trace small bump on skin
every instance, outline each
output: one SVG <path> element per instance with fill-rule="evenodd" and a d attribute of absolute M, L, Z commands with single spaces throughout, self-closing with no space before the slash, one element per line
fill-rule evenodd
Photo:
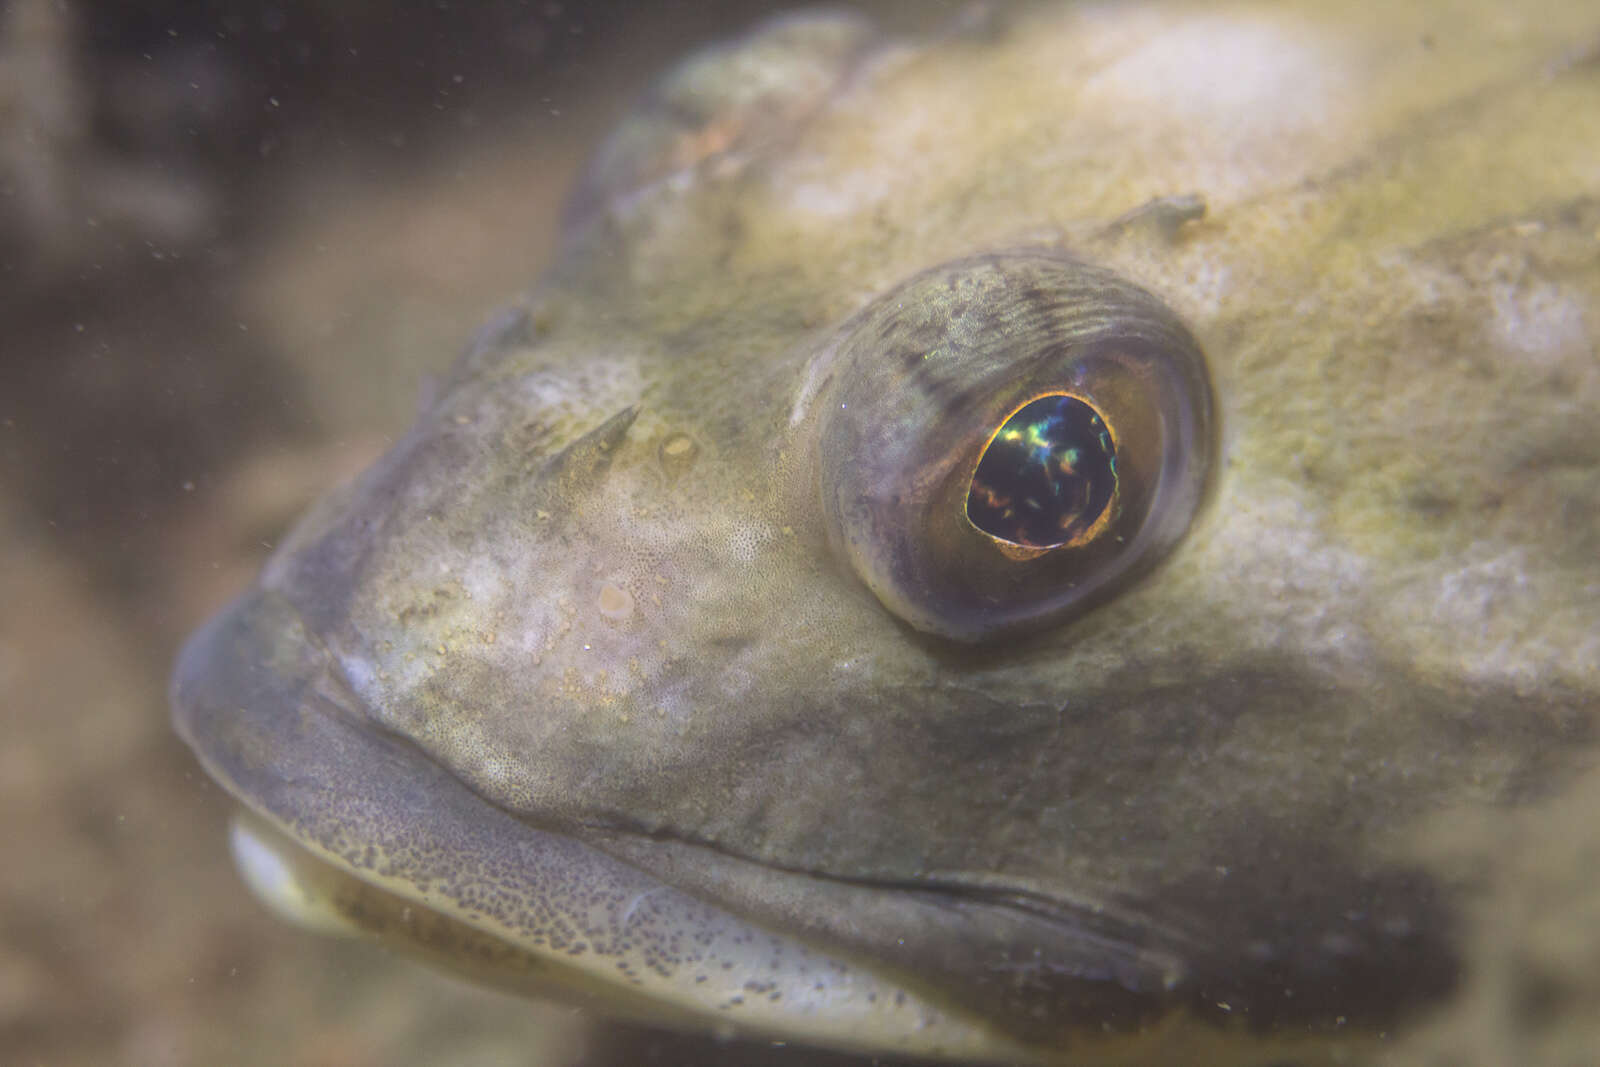
<path fill-rule="evenodd" d="M 699 446 L 687 433 L 675 432 L 666 437 L 658 448 L 658 461 L 664 474 L 670 479 L 674 480 L 688 472 L 693 466 L 699 454 Z"/>
<path fill-rule="evenodd" d="M 635 608 L 634 596 L 624 588 L 612 582 L 606 582 L 601 584 L 597 594 L 595 604 L 600 614 L 609 620 L 616 622 L 624 622 L 633 615 Z"/>

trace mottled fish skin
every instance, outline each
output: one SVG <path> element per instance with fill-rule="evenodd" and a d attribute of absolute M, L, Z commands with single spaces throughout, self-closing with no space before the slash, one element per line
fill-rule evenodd
<path fill-rule="evenodd" d="M 1421 838 L 1450 813 L 1513 810 L 1567 790 L 1594 760 L 1600 665 L 1600 12 L 1587 0 L 1439 3 L 996 4 L 922 40 L 890 41 L 850 15 L 793 16 L 687 62 L 599 150 L 567 217 L 562 258 L 521 306 L 486 327 L 394 450 L 303 518 L 249 591 L 188 643 L 172 683 L 176 723 L 207 769 L 251 810 L 236 837 L 257 889 L 302 920 L 365 931 L 482 978 L 620 1015 L 870 1052 L 1014 1063 L 1342 1063 L 1448 998 L 1463 982 L 1472 879 L 1422 858 Z M 1090 517 L 1004 510 L 1056 473 L 972 478 L 989 440 L 1037 396 L 1078 421 L 1079 438 L 1035 441 L 1053 473 L 1093 461 Z M 978 490 L 994 505 L 979 529 L 966 510 Z"/>

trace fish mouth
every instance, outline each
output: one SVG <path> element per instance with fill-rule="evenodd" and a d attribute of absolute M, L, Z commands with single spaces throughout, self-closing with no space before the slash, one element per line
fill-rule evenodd
<path fill-rule="evenodd" d="M 1323 1062 L 1323 1036 L 1312 1032 L 1268 1040 L 1206 1014 L 1180 956 L 1143 938 L 1136 926 L 997 886 L 982 889 L 860 882 L 770 866 L 689 842 L 584 827 L 580 835 L 537 825 L 484 799 L 409 740 L 378 725 L 343 679 L 333 657 L 282 593 L 257 586 L 195 633 L 180 654 L 170 692 L 175 725 L 207 771 L 248 809 L 234 828 L 234 851 L 245 880 L 277 913 L 322 931 L 359 934 L 489 984 L 617 1017 L 694 1030 L 749 1034 L 853 1051 L 975 1062 L 1040 1063 L 1124 1063 L 1190 1059 L 1198 1048 L 1230 1063 Z"/>
<path fill-rule="evenodd" d="M 687 1028 L 783 1037 L 833 1047 L 950 1059 L 1043 1062 L 1047 1054 L 954 1004 L 929 985 L 744 918 L 571 836 L 538 828 L 485 801 L 410 743 L 368 720 L 326 651 L 283 596 L 260 587 L 239 598 L 189 639 L 179 656 L 170 692 L 175 726 L 209 773 L 248 809 L 234 827 L 234 850 L 243 874 L 272 910 L 327 932 L 358 932 L 492 984 L 596 1009 L 598 1013 Z"/>

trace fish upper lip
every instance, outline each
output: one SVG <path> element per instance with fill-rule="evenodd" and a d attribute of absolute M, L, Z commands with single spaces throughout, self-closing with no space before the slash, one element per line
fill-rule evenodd
<path fill-rule="evenodd" d="M 283 672 L 269 668 L 240 647 L 267 597 L 258 587 L 235 599 L 183 642 L 168 691 L 174 727 L 208 770 L 213 770 L 214 745 L 224 708 L 235 708 L 237 713 L 262 704 L 261 697 L 268 697 L 275 706 L 298 694 L 286 692 Z"/>
<path fill-rule="evenodd" d="M 206 769 L 244 803 L 277 819 L 274 798 L 281 789 L 299 783 L 313 785 L 321 772 L 297 765 L 286 753 L 304 754 L 297 740 L 307 734 L 315 716 L 333 717 L 364 730 L 377 728 L 361 714 L 360 702 L 339 677 L 331 656 L 306 625 L 300 611 L 281 594 L 257 585 L 220 610 L 186 641 L 177 658 L 169 693 L 174 727 Z M 319 764 L 332 765 L 348 750 L 348 742 L 324 752 Z"/>

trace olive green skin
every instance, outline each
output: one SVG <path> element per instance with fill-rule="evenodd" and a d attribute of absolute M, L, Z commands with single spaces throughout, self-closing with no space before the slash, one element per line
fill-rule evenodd
<path fill-rule="evenodd" d="M 788 24 L 679 72 L 703 112 L 646 104 L 602 152 L 574 202 L 563 258 L 522 307 L 487 327 L 404 441 L 300 522 L 249 593 L 190 641 L 173 682 L 176 723 L 209 771 L 266 821 L 360 889 L 431 908 L 437 928 L 387 926 L 374 896 L 345 917 L 452 963 L 559 987 L 566 961 L 601 958 L 619 982 L 584 986 L 584 1002 L 691 1026 L 743 1026 L 796 1041 L 975 1060 L 1122 1063 L 1181 1051 L 1239 1063 L 1338 1056 L 1448 996 L 1462 976 L 1469 885 L 1420 859 L 1417 842 L 1442 814 L 1517 806 L 1563 790 L 1592 761 L 1600 682 L 1600 324 L 1600 10 L 1577 0 L 1514 13 L 1463 3 L 1018 8 L 919 42 L 883 42 L 848 18 Z M 828 355 L 907 278 L 972 257 L 1093 264 L 1156 296 L 1203 349 L 1215 411 L 1191 478 L 1199 514 L 1176 524 L 1171 547 L 1064 617 L 967 633 L 899 615 L 848 550 L 829 498 L 843 465 L 828 459 Z M 742 959 L 748 996 L 704 998 L 706 960 L 685 943 L 749 943 L 753 930 L 776 946 Z M 790 72 L 770 100 L 749 98 L 748 62 Z"/>

